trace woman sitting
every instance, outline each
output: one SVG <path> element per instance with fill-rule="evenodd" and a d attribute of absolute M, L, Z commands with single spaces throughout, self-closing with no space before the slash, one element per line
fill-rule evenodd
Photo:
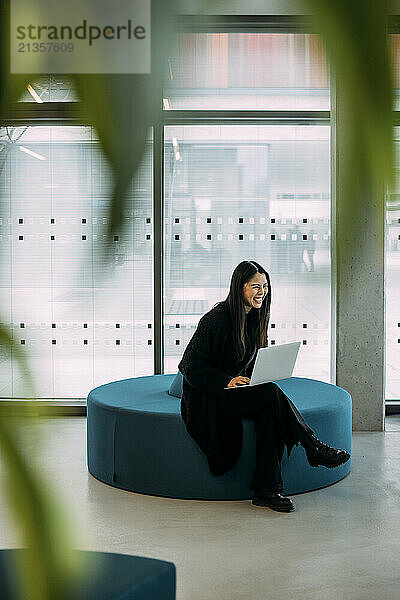
<path fill-rule="evenodd" d="M 242 443 L 242 417 L 253 419 L 256 435 L 256 464 L 250 487 L 253 491 L 252 505 L 270 508 L 277 511 L 288 512 L 295 510 L 292 501 L 281 494 L 283 487 L 281 472 L 281 462 L 285 444 L 289 458 L 293 446 L 300 444 L 304 448 L 310 465 L 334 468 L 346 462 L 351 457 L 347 451 L 333 448 L 318 440 L 293 403 L 274 382 L 248 387 L 258 349 L 268 346 L 267 330 L 270 316 L 271 288 L 269 275 L 261 265 L 253 261 L 242 261 L 235 269 L 232 275 L 229 294 L 225 300 L 217 303 L 211 310 L 202 316 L 194 333 L 185 350 L 178 367 L 183 376 L 181 414 L 188 432 L 206 455 L 211 472 L 215 475 L 224 474 L 234 466 L 240 454 Z"/>

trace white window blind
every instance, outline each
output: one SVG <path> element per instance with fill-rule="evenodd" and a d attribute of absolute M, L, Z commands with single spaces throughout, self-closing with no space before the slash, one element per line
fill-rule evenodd
<path fill-rule="evenodd" d="M 0 313 L 2 321 L 12 328 L 14 338 L 27 355 L 40 398 L 84 398 L 92 388 L 108 381 L 153 373 L 153 313 L 152 240 L 153 236 L 152 191 L 152 149 L 149 141 L 139 170 L 130 186 L 124 220 L 124 229 L 113 241 L 112 261 L 106 265 L 101 261 L 100 248 L 103 242 L 107 225 L 109 201 L 112 182 L 111 173 L 101 152 L 94 131 L 87 127 L 37 127 L 0 129 L 1 159 L 1 257 Z M 25 397 L 27 392 L 16 358 L 7 355 L 3 348 L 0 366 L 0 397 Z"/>

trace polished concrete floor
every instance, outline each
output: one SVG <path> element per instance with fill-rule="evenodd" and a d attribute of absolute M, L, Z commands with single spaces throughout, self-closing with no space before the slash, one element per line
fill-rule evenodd
<path fill-rule="evenodd" d="M 400 415 L 386 417 L 386 432 L 353 432 L 352 472 L 343 480 L 325 489 L 291 496 L 297 510 L 287 514 L 252 507 L 249 501 L 215 502 L 167 499 L 137 494 L 113 488 L 98 481 L 88 473 L 86 463 L 86 421 L 83 417 L 42 418 L 19 432 L 27 447 L 63 503 L 65 518 L 71 523 L 77 548 L 135 554 L 174 561 L 177 569 L 177 600 L 184 600 L 356 600 L 392 600 L 400 598 Z M 20 546 L 19 534 L 12 524 L 9 508 L 4 503 L 4 468 L 0 473 L 0 548 Z"/>

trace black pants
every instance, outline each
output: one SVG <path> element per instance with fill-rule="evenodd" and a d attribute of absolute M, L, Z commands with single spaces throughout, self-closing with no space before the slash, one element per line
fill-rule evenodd
<path fill-rule="evenodd" d="M 271 382 L 253 386 L 245 386 L 224 390 L 224 394 L 218 401 L 219 410 L 224 414 L 249 418 L 253 420 L 256 434 L 256 465 L 250 488 L 255 491 L 270 490 L 283 492 L 283 483 L 281 473 L 281 463 L 285 444 L 287 448 L 288 458 L 293 447 L 304 440 L 307 435 L 314 433 L 302 417 L 293 403 L 275 383 Z"/>

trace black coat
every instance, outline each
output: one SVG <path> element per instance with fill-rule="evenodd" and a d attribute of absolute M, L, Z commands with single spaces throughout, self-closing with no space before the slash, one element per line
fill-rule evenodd
<path fill-rule="evenodd" d="M 221 475 L 233 467 L 241 453 L 243 428 L 241 417 L 226 416 L 218 410 L 218 398 L 223 394 L 230 394 L 224 389 L 232 378 L 240 375 L 251 377 L 257 352 L 255 347 L 251 348 L 246 326 L 246 353 L 244 359 L 238 363 L 233 356 L 232 323 L 231 314 L 226 300 L 219 303 L 201 317 L 196 330 L 186 347 L 178 367 L 183 376 L 181 408 L 181 414 L 188 432 L 206 455 L 211 472 L 215 475 Z"/>

